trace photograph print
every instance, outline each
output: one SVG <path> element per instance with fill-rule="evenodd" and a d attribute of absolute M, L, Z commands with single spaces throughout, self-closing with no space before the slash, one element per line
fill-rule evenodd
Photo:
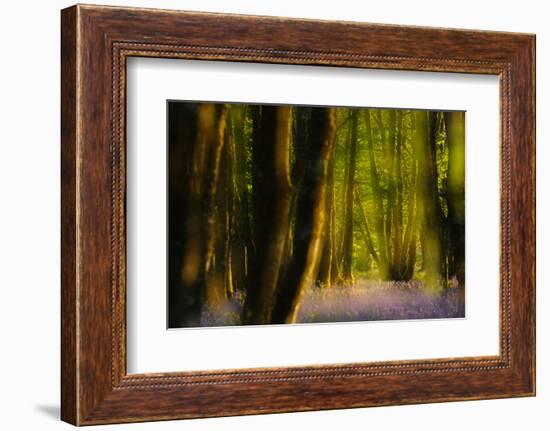
<path fill-rule="evenodd" d="M 465 312 L 465 112 L 401 109 L 167 101 L 168 188 L 168 328 L 212 327 L 246 325 L 321 323 L 420 319 L 464 318 Z"/>

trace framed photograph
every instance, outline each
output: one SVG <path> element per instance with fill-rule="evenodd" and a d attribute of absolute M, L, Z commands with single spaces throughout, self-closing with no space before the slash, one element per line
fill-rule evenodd
<path fill-rule="evenodd" d="M 63 9 L 61 31 L 62 69 L 62 420 L 82 425 L 528 396 L 535 395 L 535 35 L 83 5 Z"/>

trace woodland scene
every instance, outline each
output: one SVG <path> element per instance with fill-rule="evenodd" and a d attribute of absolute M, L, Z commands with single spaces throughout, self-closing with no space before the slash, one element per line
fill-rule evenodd
<path fill-rule="evenodd" d="M 209 103 L 168 101 L 168 328 L 219 326 L 447 318 L 465 317 L 465 112 L 454 111 Z"/>

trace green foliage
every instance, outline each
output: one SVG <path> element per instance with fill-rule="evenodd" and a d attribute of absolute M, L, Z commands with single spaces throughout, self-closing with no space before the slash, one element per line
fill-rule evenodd
<path fill-rule="evenodd" d="M 353 182 L 368 223 L 372 242 L 375 253 L 380 254 L 383 246 L 379 237 L 374 232 L 374 220 L 380 216 L 385 230 L 387 223 L 397 223 L 393 220 L 396 202 L 395 192 L 400 189 L 399 216 L 401 226 L 397 226 L 398 233 L 391 232 L 386 241 L 393 242 L 395 234 L 404 237 L 411 210 L 421 213 L 423 202 L 413 203 L 417 191 L 413 172 L 416 168 L 414 141 L 416 130 L 414 110 L 402 110 L 355 108 L 336 108 L 336 142 L 333 165 L 334 173 L 333 191 L 334 195 L 336 244 L 335 249 L 338 265 L 342 264 L 340 255 L 345 219 L 344 204 L 346 185 L 346 171 L 350 145 L 350 119 L 353 114 L 358 115 L 356 155 L 356 167 Z M 449 177 L 449 145 L 442 112 L 437 112 L 435 122 L 436 199 L 443 217 L 448 217 L 447 192 Z M 369 278 L 377 278 L 381 276 L 378 266 L 365 243 L 362 222 L 357 214 L 362 210 L 355 203 L 354 207 L 353 234 L 353 269 L 359 274 L 369 274 Z M 252 192 L 252 154 L 253 126 L 250 112 L 251 108 L 247 105 L 242 140 L 235 143 L 244 147 L 246 156 L 246 176 L 247 188 L 250 199 Z M 412 275 L 418 279 L 424 279 L 422 272 L 423 250 L 421 246 L 422 220 L 412 220 L 411 232 L 416 236 L 413 247 L 415 251 Z M 379 179 L 379 190 L 383 208 L 383 215 L 376 204 L 376 193 L 373 188 L 371 168 L 368 149 L 368 136 L 370 131 L 372 138 L 372 146 L 375 166 Z M 296 152 L 291 150 L 291 162 L 293 166 L 296 162 Z M 396 150 L 400 152 L 399 167 L 395 164 Z M 242 105 L 230 105 L 230 110 L 243 109 Z M 294 127 L 298 121 L 296 110 L 293 114 Z M 369 130 L 366 116 L 369 116 L 371 129 Z M 464 178 L 456 178 L 455 182 L 464 182 Z M 391 254 L 395 252 L 391 246 L 387 246 Z M 293 149 L 297 142 L 293 141 Z"/>

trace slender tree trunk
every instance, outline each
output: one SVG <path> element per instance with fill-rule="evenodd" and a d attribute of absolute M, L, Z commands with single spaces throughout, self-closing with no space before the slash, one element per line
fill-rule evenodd
<path fill-rule="evenodd" d="M 305 290 L 310 287 L 315 279 L 321 253 L 321 245 L 322 235 L 326 222 L 326 192 L 328 172 L 334 143 L 335 114 L 333 109 L 321 108 L 313 108 L 309 127 L 311 138 L 308 147 L 304 177 L 297 198 L 296 230 L 294 251 L 287 276 L 280 286 L 272 316 L 271 323 L 292 323 L 296 320 L 301 298 Z"/>
<path fill-rule="evenodd" d="M 448 148 L 448 169 L 447 192 L 448 218 L 450 226 L 450 234 L 451 250 L 453 261 L 452 275 L 457 277 L 460 285 L 464 286 L 465 276 L 465 116 L 464 112 L 445 112 L 444 115 Z"/>
<path fill-rule="evenodd" d="M 333 215 L 334 197 L 334 150 L 336 142 L 332 145 L 332 152 L 329 164 L 326 191 L 326 199 L 325 212 L 327 215 L 327 222 L 326 227 L 323 233 L 322 248 L 322 256 L 319 271 L 318 281 L 321 286 L 326 288 L 331 287 L 332 281 L 334 254 L 334 219 Z M 336 141 L 336 136 L 333 137 Z"/>
<path fill-rule="evenodd" d="M 330 275 L 330 284 L 331 286 L 338 282 L 340 278 L 339 265 L 339 261 L 338 256 L 339 256 L 337 240 L 336 231 L 336 209 L 334 204 L 335 188 L 335 181 L 333 180 L 331 195 L 332 195 L 332 204 L 329 211 L 329 218 L 330 222 L 329 227 L 329 233 L 331 237 L 332 251 L 332 261 Z M 332 174 L 334 177 L 334 168 L 333 170 Z M 333 166 L 334 167 L 334 162 L 332 162 Z M 334 150 L 333 152 L 333 158 L 334 156 Z"/>
<path fill-rule="evenodd" d="M 351 286 L 354 282 L 352 270 L 353 254 L 353 229 L 354 225 L 353 220 L 354 195 L 356 162 L 357 156 L 357 139 L 358 117 L 358 111 L 353 111 L 350 126 L 351 130 L 349 146 L 347 175 L 345 189 L 345 205 L 343 234 L 342 255 L 342 280 L 344 285 Z"/>
<path fill-rule="evenodd" d="M 205 287 L 206 289 L 205 304 L 211 312 L 216 312 L 227 302 L 228 296 L 228 292 L 231 288 L 229 277 L 230 269 L 227 264 L 229 258 L 227 246 L 230 239 L 230 213 L 227 206 L 231 204 L 232 197 L 230 188 L 228 190 L 227 177 L 228 169 L 226 156 L 227 148 L 227 140 L 223 146 L 222 155 L 220 160 L 218 180 L 216 186 L 215 201 L 212 207 L 212 216 L 214 219 L 212 236 L 214 245 L 211 260 L 211 266 L 206 274 Z"/>
<path fill-rule="evenodd" d="M 365 110 L 366 134 L 366 147 L 368 155 L 371 187 L 375 210 L 375 230 L 377 242 L 377 246 L 379 251 L 379 278 L 387 280 L 389 276 L 389 263 L 387 251 L 387 244 L 384 226 L 384 207 L 383 203 L 379 177 L 374 154 L 374 146 L 370 110 Z"/>
<path fill-rule="evenodd" d="M 291 155 L 292 163 L 291 176 L 293 187 L 291 201 L 291 208 L 290 213 L 292 218 L 296 211 L 297 199 L 296 193 L 299 189 L 304 175 L 304 159 L 307 153 L 309 134 L 308 126 L 311 116 L 312 108 L 305 106 L 293 107 L 292 134 L 292 150 Z M 287 266 L 293 253 L 294 237 L 295 235 L 294 226 L 291 222 L 289 226 L 285 250 L 283 258 L 284 265 L 283 270 L 283 274 L 288 269 Z"/>
<path fill-rule="evenodd" d="M 327 242 L 328 251 L 327 252 L 328 259 L 330 263 L 327 268 L 325 276 L 325 287 L 332 287 L 335 282 L 336 251 L 335 225 L 334 196 L 334 184 L 331 185 L 330 200 L 331 204 L 327 212 L 329 223 L 327 234 L 328 235 Z"/>
<path fill-rule="evenodd" d="M 393 260 L 395 280 L 407 280 L 405 268 L 405 256 L 403 230 L 403 197 L 404 189 L 403 166 L 402 156 L 403 138 L 402 128 L 403 124 L 403 114 L 401 110 L 396 113 L 396 126 L 397 130 L 395 144 L 394 174 L 396 186 L 395 191 L 396 195 L 395 200 L 392 235 L 393 235 L 393 242 L 394 256 Z"/>
<path fill-rule="evenodd" d="M 198 247 L 205 253 L 199 257 L 200 275 L 198 282 L 202 285 L 198 288 L 204 291 L 201 294 L 201 302 L 213 307 L 220 305 L 225 296 L 223 279 L 215 270 L 214 266 L 215 262 L 216 248 L 219 244 L 217 203 L 217 187 L 219 182 L 221 158 L 225 142 L 225 134 L 227 107 L 225 105 L 201 104 L 198 109 L 198 132 L 195 151 L 195 163 L 191 170 L 197 170 L 196 186 L 194 190 L 198 194 L 192 198 L 199 202 L 200 209 L 192 214 L 192 218 L 197 220 L 203 244 Z M 184 280 L 188 275 L 188 267 L 184 266 L 182 274 Z"/>
<path fill-rule="evenodd" d="M 336 284 L 340 285 L 344 284 L 342 267 L 344 252 L 343 254 L 344 247 L 345 225 L 344 221 L 346 217 L 346 204 L 338 205 L 337 208 L 333 206 L 333 212 L 332 216 L 335 224 L 334 228 L 336 240 L 334 244 L 335 257 L 333 264 L 333 280 Z M 339 203 L 346 203 L 346 197 L 349 172 L 349 156 L 350 152 L 352 128 L 350 124 L 353 116 L 353 110 L 348 108 L 344 112 L 346 120 L 342 121 L 341 125 L 347 124 L 347 129 L 343 138 L 344 152 L 344 156 L 343 179 L 341 185 L 341 194 L 339 197 Z M 339 220 L 338 226 L 336 226 L 336 220 Z"/>
<path fill-rule="evenodd" d="M 444 126 L 444 117 L 442 112 L 434 112 L 430 114 L 434 117 L 434 125 L 432 141 L 432 147 L 434 164 L 433 169 L 435 181 L 434 188 L 434 192 L 436 196 L 436 216 L 439 227 L 439 234 L 441 257 L 440 279 L 446 287 L 449 276 L 449 261 L 452 260 L 450 237 L 450 226 L 444 208 L 444 201 L 446 197 L 439 191 L 440 177 L 440 173 L 438 167 L 438 153 L 442 151 L 442 146 L 437 144 L 437 140 Z M 442 181 L 446 181 L 446 178 L 441 178 Z"/>
<path fill-rule="evenodd" d="M 243 291 L 245 288 L 245 281 L 247 276 L 249 260 L 253 260 L 253 246 L 250 219 L 249 218 L 248 191 L 246 173 L 247 157 L 246 153 L 247 139 L 245 134 L 246 106 L 236 105 L 230 105 L 231 132 L 232 131 L 230 139 L 231 148 L 229 152 L 232 158 L 232 164 L 234 171 L 232 176 L 233 180 L 234 209 L 233 226 L 234 231 L 233 240 L 231 247 L 231 270 L 233 277 L 233 285 L 235 290 Z"/>
<path fill-rule="evenodd" d="M 416 258 L 417 236 L 417 193 L 418 185 L 417 181 L 418 175 L 418 153 L 413 140 L 413 146 L 411 158 L 410 177 L 407 208 L 407 224 L 405 230 L 403 242 L 403 248 L 405 253 L 404 260 L 404 279 L 409 280 L 413 277 Z M 413 131 L 414 129 L 414 117 L 413 120 Z"/>
<path fill-rule="evenodd" d="M 233 255 L 238 253 L 238 249 L 236 246 L 239 241 L 239 237 L 237 217 L 238 212 L 236 179 L 235 174 L 235 161 L 234 154 L 235 152 L 233 134 L 233 119 L 230 111 L 228 111 L 225 135 L 226 143 L 224 147 L 225 183 L 225 193 L 222 192 L 218 195 L 224 195 L 225 207 L 222 221 L 224 224 L 224 253 L 223 257 L 224 279 L 225 290 L 227 298 L 232 298 L 235 288 Z"/>
<path fill-rule="evenodd" d="M 210 119 L 205 119 L 204 127 L 213 127 L 211 132 L 209 154 L 206 155 L 207 165 L 205 172 L 207 186 L 205 190 L 205 208 L 201 216 L 206 220 L 206 253 L 204 262 L 206 283 L 206 304 L 210 307 L 218 307 L 227 299 L 222 271 L 218 271 L 216 267 L 216 255 L 223 261 L 224 242 L 222 237 L 224 222 L 224 215 L 221 210 L 225 210 L 225 196 L 218 196 L 217 192 L 221 178 L 222 186 L 226 185 L 222 174 L 222 156 L 226 141 L 226 135 L 227 105 L 215 105 L 214 124 L 210 124 Z"/>
<path fill-rule="evenodd" d="M 439 288 L 442 275 L 442 246 L 441 223 L 439 213 L 440 209 L 437 180 L 436 147 L 436 114 L 431 112 L 419 112 L 416 121 L 418 131 L 426 130 L 426 137 L 419 140 L 419 170 L 421 174 L 420 185 L 422 200 L 423 226 L 423 240 L 422 244 L 423 260 L 423 266 L 426 273 L 426 282 L 429 287 Z"/>
<path fill-rule="evenodd" d="M 387 189 L 386 206 L 385 235 L 387 248 L 386 252 L 388 260 L 389 278 L 393 280 L 397 279 L 395 247 L 395 243 L 393 235 L 393 229 L 395 224 L 396 194 L 395 158 L 396 134 L 396 114 L 395 110 L 389 110 L 389 124 L 387 138 L 385 131 L 383 134 L 385 143 L 384 147 L 385 151 L 385 158 L 387 166 L 387 181 L 388 185 Z M 379 124 L 383 124 L 383 119 L 380 110 L 376 110 Z"/>
<path fill-rule="evenodd" d="M 290 165 L 290 159 L 292 112 L 290 107 L 278 106 L 262 106 L 256 121 L 258 129 L 253 143 L 254 201 L 254 233 L 256 253 L 254 268 L 251 268 L 251 276 L 244 308 L 244 323 L 261 324 L 269 322 L 274 296 L 278 281 L 288 233 L 292 191 Z"/>

